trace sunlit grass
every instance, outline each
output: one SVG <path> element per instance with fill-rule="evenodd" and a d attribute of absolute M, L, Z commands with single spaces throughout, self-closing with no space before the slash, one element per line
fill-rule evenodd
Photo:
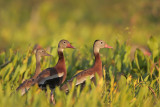
<path fill-rule="evenodd" d="M 68 94 L 59 90 L 59 87 L 56 88 L 55 93 L 56 106 L 68 106 L 66 107 L 74 106 L 78 107 L 83 106 L 91 106 L 89 105 L 96 106 L 127 106 L 125 107 L 132 106 L 158 106 L 159 102 L 159 69 L 159 50 L 155 57 L 154 55 L 150 57 L 142 55 L 144 54 L 140 51 L 136 51 L 135 58 L 132 62 L 129 57 L 130 49 L 126 44 L 121 45 L 117 42 L 114 50 L 110 51 L 105 51 L 101 53 L 102 57 L 102 61 L 104 66 L 103 69 L 104 79 L 99 80 L 96 86 L 92 83 L 88 81 L 85 88 L 82 90 L 80 90 L 80 87 L 73 87 Z M 13 53 L 12 49 L 6 53 L 1 53 L 0 55 L 1 61 L 7 60 L 11 60 L 11 62 L 4 66 L 0 71 L 0 103 L 2 106 L 10 106 L 14 105 L 19 106 L 53 106 L 50 102 L 50 89 L 46 93 L 37 88 L 39 86 L 33 86 L 24 96 L 20 96 L 20 93 L 17 93 L 15 90 L 22 81 L 29 78 L 33 75 L 35 68 L 35 58 L 34 54 L 31 54 L 31 50 L 29 49 L 24 53 L 20 54 L 19 52 L 15 53 Z M 93 57 L 85 58 L 86 54 L 92 57 L 92 49 L 88 50 L 88 47 L 84 49 L 86 53 L 85 56 L 83 52 L 65 50 L 65 55 L 68 74 L 67 79 L 70 79 L 76 72 L 80 72 L 79 70 L 85 69 L 91 67 L 93 63 Z M 51 53 L 55 54 L 53 58 L 49 59 L 42 60 L 42 69 L 56 65 L 56 60 L 58 60 L 58 56 L 55 53 L 57 48 L 53 48 Z M 153 47 L 153 51 L 156 51 L 157 49 Z M 107 59 L 111 59 L 110 61 L 106 61 Z M 8 59 L 4 56 L 7 55 Z M 110 62 L 112 59 L 112 63 Z"/>
<path fill-rule="evenodd" d="M 34 45 L 38 43 L 45 48 L 50 47 L 52 56 L 54 57 L 42 58 L 41 65 L 42 70 L 55 65 L 58 59 L 57 50 L 57 45 L 60 39 L 68 39 L 76 49 L 74 50 L 66 49 L 64 52 L 67 70 L 67 80 L 70 79 L 74 75 L 82 70 L 90 68 L 94 64 L 93 46 L 93 42 L 97 39 L 105 40 L 107 44 L 113 47 L 113 49 L 102 49 L 100 52 L 103 65 L 103 80 L 98 80 L 96 85 L 89 81 L 88 80 L 86 86 L 82 91 L 80 87 L 72 87 L 68 94 L 59 90 L 59 86 L 55 90 L 56 107 L 72 107 L 70 106 L 81 107 L 114 106 L 128 107 L 131 106 L 159 107 L 160 103 L 160 34 L 159 1 L 142 1 L 138 2 L 134 0 L 127 1 L 123 0 L 119 1 L 115 0 L 112 1 L 108 0 L 88 0 L 90 1 L 82 0 L 78 1 L 70 0 L 42 0 L 38 1 L 34 0 L 28 0 L 24 1 L 18 0 L 1 0 L 0 3 L 0 107 L 7 107 L 13 106 L 22 107 L 22 106 L 29 107 L 44 106 L 48 107 L 53 106 L 50 102 L 50 91 L 49 89 L 45 92 L 39 89 L 37 85 L 33 86 L 24 96 L 14 90 L 25 80 L 30 78 L 34 74 L 36 61 L 35 56 L 32 52 Z M 141 50 L 137 50 L 132 53 L 131 48 L 135 45 L 148 47 L 152 54 L 151 56 L 145 56 Z M 130 57 L 130 53 L 134 55 L 134 57 Z"/>

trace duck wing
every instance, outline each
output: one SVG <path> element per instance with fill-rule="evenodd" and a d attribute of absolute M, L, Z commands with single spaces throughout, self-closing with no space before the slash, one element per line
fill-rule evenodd
<path fill-rule="evenodd" d="M 38 83 L 39 87 L 43 89 L 46 89 L 46 87 L 48 84 L 50 88 L 53 89 L 56 87 L 54 86 L 59 86 L 61 84 L 64 74 L 64 72 L 59 73 L 55 68 L 48 68 L 46 69 L 40 73 L 38 77 L 36 78 L 35 82 Z"/>

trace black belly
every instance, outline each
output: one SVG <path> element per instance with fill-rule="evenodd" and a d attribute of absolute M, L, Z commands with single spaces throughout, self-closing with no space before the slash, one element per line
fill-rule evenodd
<path fill-rule="evenodd" d="M 53 89 L 57 86 L 61 85 L 63 77 L 59 77 L 61 78 L 50 79 L 45 81 L 44 84 L 39 84 L 39 87 L 43 89 L 44 90 L 46 90 L 46 88 L 48 85 L 50 89 Z"/>

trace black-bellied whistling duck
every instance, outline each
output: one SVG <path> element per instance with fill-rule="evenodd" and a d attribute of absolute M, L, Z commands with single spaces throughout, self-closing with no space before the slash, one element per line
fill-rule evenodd
<path fill-rule="evenodd" d="M 132 60 L 134 59 L 134 55 L 136 50 L 138 49 L 142 51 L 145 56 L 151 56 L 152 54 L 147 46 L 139 45 L 132 44 L 131 47 L 131 52 L 130 56 Z"/>
<path fill-rule="evenodd" d="M 81 85 L 84 83 L 85 83 L 85 82 L 88 76 L 92 81 L 96 82 L 95 81 L 95 74 L 97 73 L 100 79 L 101 78 L 102 78 L 103 75 L 102 70 L 102 62 L 100 57 L 99 50 L 102 48 L 112 48 L 112 47 L 107 45 L 104 41 L 100 40 L 96 40 L 94 43 L 93 48 L 94 55 L 95 57 L 95 61 L 93 67 L 83 71 L 77 74 L 73 77 L 72 76 L 71 80 L 67 81 L 67 83 L 62 86 L 61 89 L 61 90 L 66 91 L 68 90 L 68 85 L 72 86 L 71 85 L 72 83 L 75 78 L 76 78 L 76 84 L 75 84 L 76 86 Z"/>
<path fill-rule="evenodd" d="M 43 47 L 38 44 L 35 44 L 33 49 L 32 52 L 32 53 L 36 53 L 36 50 L 41 48 Z M 46 47 L 45 50 L 50 53 L 51 51 L 51 47 Z"/>
<path fill-rule="evenodd" d="M 53 93 L 53 91 L 55 87 L 60 85 L 64 82 L 66 78 L 67 72 L 65 64 L 65 58 L 64 60 L 63 50 L 66 48 L 75 48 L 68 42 L 70 41 L 65 40 L 61 40 L 58 45 L 58 54 L 59 58 L 57 64 L 56 63 L 55 67 L 48 68 L 42 71 L 35 80 L 34 84 L 33 85 L 37 83 L 38 83 L 39 87 L 43 89 L 46 89 L 46 86 L 49 85 L 49 86 L 52 91 Z M 53 103 L 53 94 L 52 92 L 51 94 L 51 99 Z"/>
<path fill-rule="evenodd" d="M 42 56 L 51 56 L 51 55 L 47 53 L 44 49 L 40 48 L 39 47 L 36 51 L 36 68 L 35 73 L 32 78 L 31 78 L 27 80 L 26 80 L 21 84 L 20 85 L 16 90 L 18 91 L 21 90 L 21 95 L 25 94 L 26 90 L 28 90 L 34 81 L 32 80 L 34 79 L 38 76 L 41 71 L 41 67 L 40 62 Z"/>
<path fill-rule="evenodd" d="M 32 53 L 35 53 L 36 54 L 37 49 L 43 48 L 38 44 L 35 44 L 33 48 Z"/>

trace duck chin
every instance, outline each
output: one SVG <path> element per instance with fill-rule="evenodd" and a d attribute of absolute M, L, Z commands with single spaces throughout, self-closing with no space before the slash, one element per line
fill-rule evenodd
<path fill-rule="evenodd" d="M 94 47 L 94 53 L 99 53 L 99 48 L 98 47 Z"/>
<path fill-rule="evenodd" d="M 58 52 L 63 52 L 64 49 L 62 48 L 58 48 Z"/>

